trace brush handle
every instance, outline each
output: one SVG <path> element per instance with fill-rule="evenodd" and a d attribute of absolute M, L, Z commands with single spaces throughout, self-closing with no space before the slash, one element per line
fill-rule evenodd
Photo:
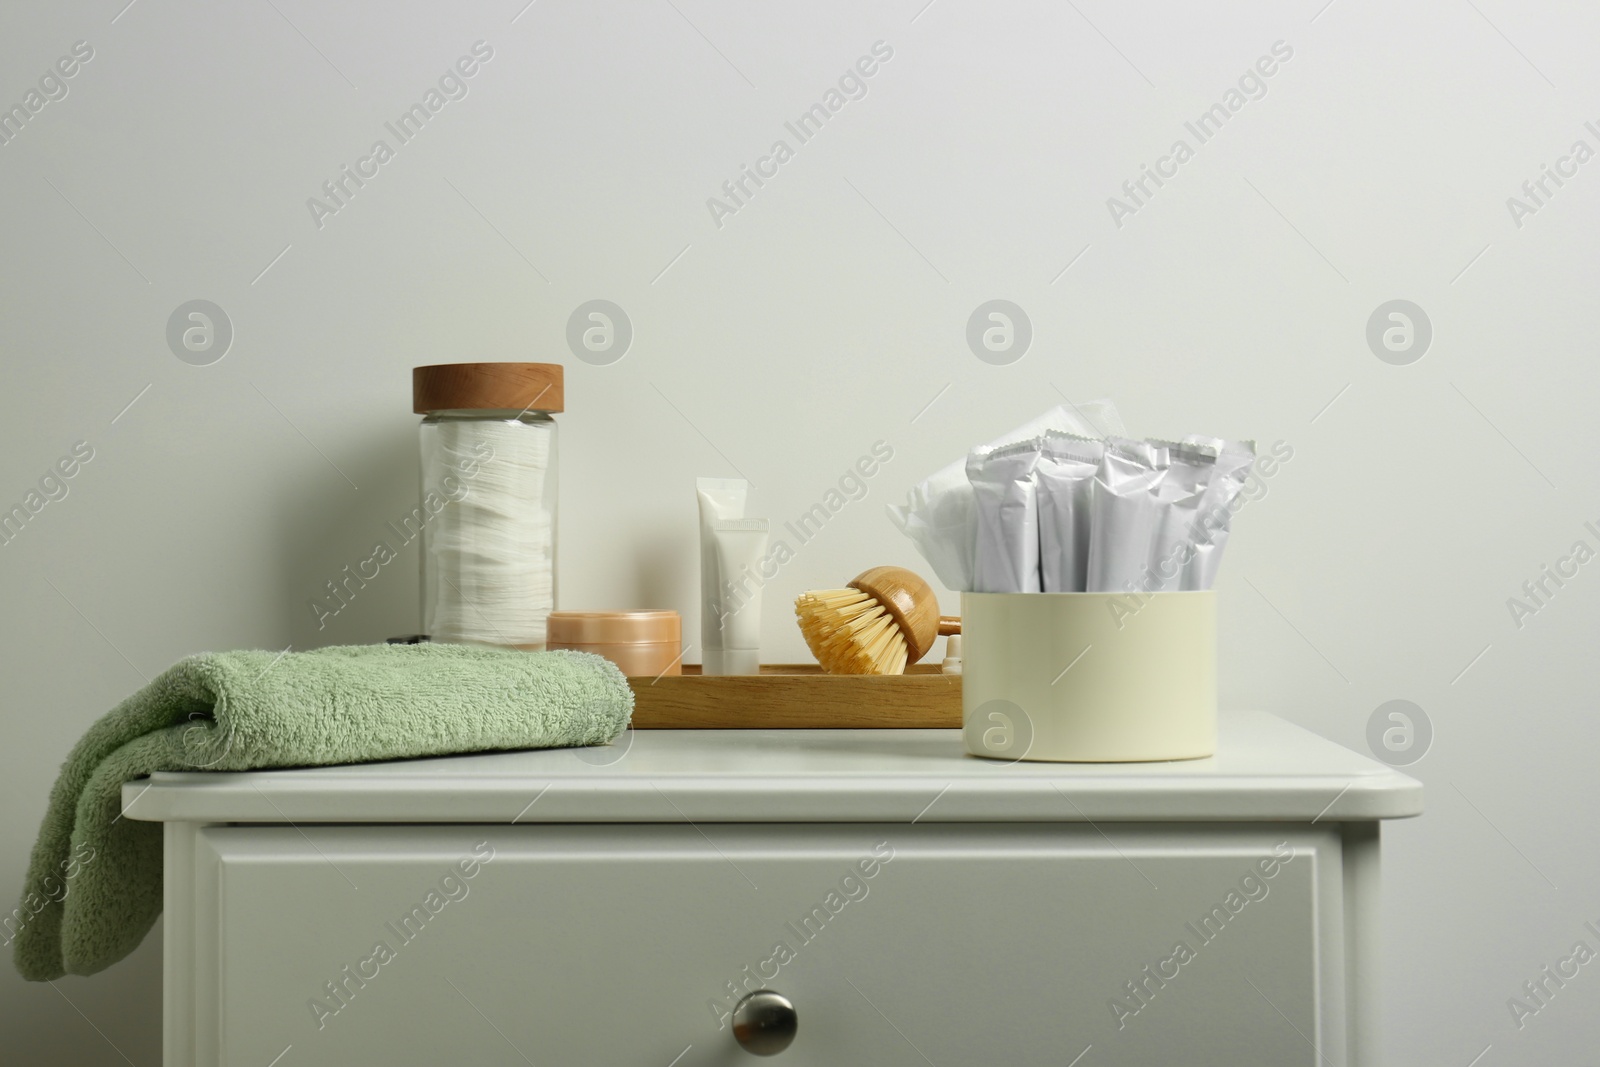
<path fill-rule="evenodd" d="M 962 631 L 960 616 L 939 616 L 937 632 L 941 636 L 951 636 L 960 635 Z"/>
<path fill-rule="evenodd" d="M 939 621 L 937 597 L 926 582 L 913 572 L 899 567 L 881 566 L 863 571 L 849 586 L 872 597 L 889 613 L 900 630 L 907 647 L 907 664 L 914 664 L 928 652 L 936 638 Z"/>

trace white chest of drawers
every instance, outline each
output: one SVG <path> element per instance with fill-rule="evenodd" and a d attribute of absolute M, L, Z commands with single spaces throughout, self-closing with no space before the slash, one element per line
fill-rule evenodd
<path fill-rule="evenodd" d="M 1218 755 L 1203 761 L 1131 765 L 998 764 L 965 756 L 957 731 L 638 731 L 611 749 L 509 753 L 349 767 L 236 774 L 162 774 L 124 788 L 127 817 L 165 822 L 165 1061 L 168 1067 L 495 1064 L 687 1067 L 761 1062 L 737 1044 L 728 1015 L 750 991 L 770 988 L 793 1003 L 798 1034 L 772 1062 L 793 1065 L 1133 1065 L 1371 1067 L 1376 1064 L 1379 820 L 1420 813 L 1421 785 L 1400 773 L 1264 714 L 1224 717 Z"/>

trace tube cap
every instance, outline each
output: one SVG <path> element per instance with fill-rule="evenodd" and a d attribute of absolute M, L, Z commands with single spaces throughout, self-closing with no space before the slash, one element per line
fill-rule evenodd
<path fill-rule="evenodd" d="M 720 670 L 713 672 L 724 675 L 756 675 L 760 673 L 760 652 L 756 649 L 725 649 L 716 654 L 720 659 Z"/>

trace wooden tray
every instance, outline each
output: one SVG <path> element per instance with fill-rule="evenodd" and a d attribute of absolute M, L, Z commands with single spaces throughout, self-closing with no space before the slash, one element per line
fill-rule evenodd
<path fill-rule="evenodd" d="M 962 724 L 961 675 L 944 675 L 936 664 L 913 664 L 904 675 L 884 676 L 829 675 L 814 665 L 763 665 L 760 675 L 732 676 L 703 676 L 698 665 L 684 665 L 682 676 L 629 677 L 635 696 L 634 729 L 960 728 Z"/>

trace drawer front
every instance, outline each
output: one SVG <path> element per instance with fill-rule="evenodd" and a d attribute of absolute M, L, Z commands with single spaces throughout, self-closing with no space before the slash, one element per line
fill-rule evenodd
<path fill-rule="evenodd" d="M 1117 827 L 899 825 L 812 826 L 217 827 L 201 830 L 195 851 L 197 1062 L 257 1067 L 338 1064 L 712 1065 L 755 1062 L 734 1042 L 727 1014 L 749 989 L 772 988 L 795 1003 L 799 1036 L 774 1062 L 792 1065 L 1148 1065 L 1341 1065 L 1345 1064 L 1341 886 L 1337 835 L 1316 827 Z"/>

